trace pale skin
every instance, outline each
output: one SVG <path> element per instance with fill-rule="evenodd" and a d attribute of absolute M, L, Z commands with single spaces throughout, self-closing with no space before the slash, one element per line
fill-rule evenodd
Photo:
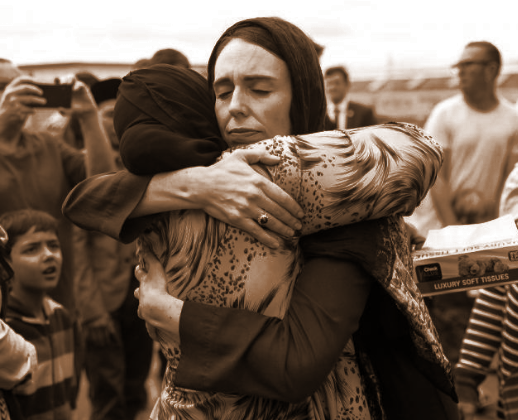
<path fill-rule="evenodd" d="M 22 301 L 27 308 L 31 310 L 34 317 L 44 321 L 44 316 L 42 303 L 43 299 L 48 292 L 56 287 L 61 273 L 62 259 L 60 244 L 55 232 L 43 231 L 37 232 L 34 226 L 24 234 L 16 238 L 11 251 L 10 260 L 14 273 L 11 295 Z"/>
<path fill-rule="evenodd" d="M 72 104 L 70 109 L 60 109 L 61 114 L 65 115 L 73 113 L 77 114 L 83 135 L 87 152 L 85 162 L 87 176 L 115 170 L 115 164 L 111 154 L 111 149 L 107 135 L 101 123 L 94 98 L 86 85 L 73 77 L 68 77 L 63 83 L 73 83 Z M 35 79 L 29 76 L 23 75 L 14 79 L 5 89 L 0 100 L 0 151 L 5 154 L 13 153 L 18 146 L 22 135 L 22 129 L 29 116 L 37 111 L 33 105 L 44 104 L 46 100 L 42 96 L 42 91 L 35 84 Z"/>
<path fill-rule="evenodd" d="M 333 73 L 325 77 L 325 84 L 326 94 L 329 99 L 335 104 L 339 104 L 343 100 L 347 94 L 349 89 L 349 84 L 344 80 L 344 76 L 338 72 L 337 73 Z"/>

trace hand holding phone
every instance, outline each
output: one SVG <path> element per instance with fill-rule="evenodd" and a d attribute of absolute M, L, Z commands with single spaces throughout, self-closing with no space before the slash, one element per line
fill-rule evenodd
<path fill-rule="evenodd" d="M 37 83 L 33 83 L 43 91 L 42 97 L 46 98 L 46 103 L 41 105 L 33 105 L 33 107 L 54 108 L 70 108 L 72 100 L 72 84 L 55 84 Z"/>

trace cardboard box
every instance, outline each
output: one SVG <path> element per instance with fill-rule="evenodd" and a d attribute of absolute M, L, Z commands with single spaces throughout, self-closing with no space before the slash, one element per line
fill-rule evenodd
<path fill-rule="evenodd" d="M 476 225 L 448 227 L 453 229 L 431 232 L 433 245 L 425 243 L 424 248 L 413 253 L 414 269 L 413 275 L 422 294 L 426 296 L 457 292 L 496 286 L 511 283 L 518 281 L 518 232 L 513 218 L 509 216 L 482 224 Z"/>

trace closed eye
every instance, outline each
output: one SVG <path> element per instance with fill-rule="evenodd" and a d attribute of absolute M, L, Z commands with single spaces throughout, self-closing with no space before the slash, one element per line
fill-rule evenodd
<path fill-rule="evenodd" d="M 264 96 L 268 95 L 271 92 L 267 90 L 264 90 L 254 89 L 253 92 L 259 95 Z"/>
<path fill-rule="evenodd" d="M 216 98 L 219 99 L 225 99 L 229 97 L 232 92 L 231 90 L 227 90 L 229 91 L 217 92 L 216 93 Z"/>

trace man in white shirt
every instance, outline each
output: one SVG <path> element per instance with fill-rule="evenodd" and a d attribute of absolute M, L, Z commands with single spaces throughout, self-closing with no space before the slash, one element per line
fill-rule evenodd
<path fill-rule="evenodd" d="M 481 223 L 498 217 L 499 202 L 505 180 L 518 160 L 518 114 L 514 106 L 497 92 L 497 81 L 501 67 L 501 56 L 499 50 L 490 42 L 480 41 L 468 43 L 453 68 L 457 71 L 460 93 L 437 104 L 425 124 L 425 128 L 444 149 L 444 161 L 436 183 L 421 206 L 410 219 L 423 234 L 435 219 L 436 228 L 451 225 Z M 467 325 L 473 302 L 464 291 L 433 297 L 431 311 L 445 351 L 452 364 L 457 362 L 462 339 Z"/>
<path fill-rule="evenodd" d="M 445 160 L 436 184 L 430 192 L 427 211 L 429 218 L 435 218 L 434 228 L 455 224 L 481 223 L 497 217 L 500 198 L 504 182 L 518 160 L 518 114 L 513 105 L 497 93 L 497 80 L 501 66 L 501 56 L 497 48 L 491 42 L 470 42 L 464 49 L 459 61 L 453 66 L 458 72 L 460 93 L 437 104 L 431 113 L 424 128 L 443 146 Z M 427 230 L 425 226 L 417 226 L 422 233 Z M 423 213 L 423 209 L 417 209 L 416 214 Z"/>

